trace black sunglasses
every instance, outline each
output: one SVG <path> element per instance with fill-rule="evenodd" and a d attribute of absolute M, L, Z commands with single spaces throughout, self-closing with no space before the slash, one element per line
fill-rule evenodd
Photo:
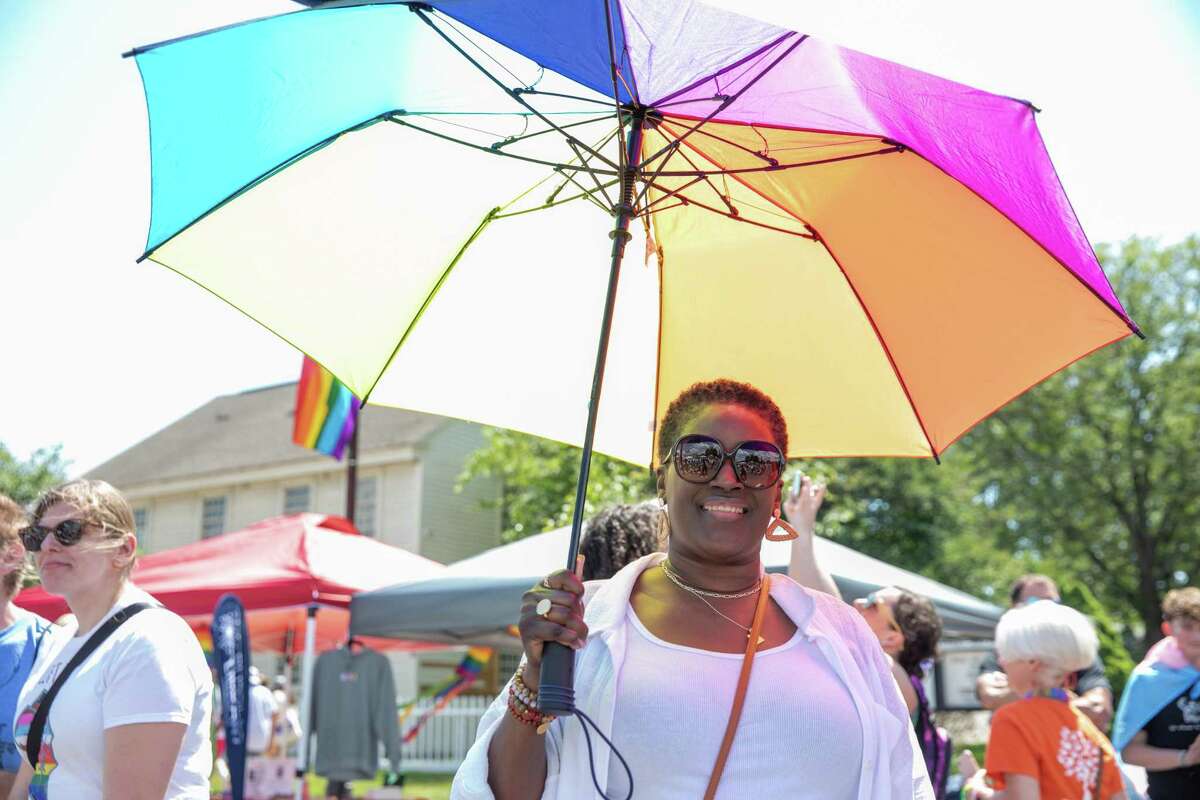
<path fill-rule="evenodd" d="M 82 520 L 74 519 L 69 519 L 61 522 L 54 528 L 49 528 L 39 525 L 28 526 L 20 530 L 19 535 L 27 551 L 32 552 L 38 552 L 45 539 L 52 533 L 62 547 L 71 547 L 80 541 L 88 523 Z"/>
<path fill-rule="evenodd" d="M 772 487 L 780 480 L 785 464 L 785 456 L 775 444 L 763 441 L 748 441 L 740 443 L 730 451 L 726 451 L 719 441 L 709 436 L 698 434 L 690 434 L 681 437 L 675 442 L 668 454 L 668 460 L 672 461 L 679 477 L 688 482 L 698 484 L 708 483 L 718 475 L 726 460 L 731 462 L 735 476 L 742 485 L 750 489 L 763 489 Z"/>

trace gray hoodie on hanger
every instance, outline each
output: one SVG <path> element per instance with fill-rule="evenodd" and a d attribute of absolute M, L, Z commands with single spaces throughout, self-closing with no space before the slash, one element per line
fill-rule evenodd
<path fill-rule="evenodd" d="M 354 650 L 343 647 L 320 655 L 315 666 L 311 729 L 317 736 L 314 772 L 328 779 L 344 781 L 375 778 L 379 767 L 379 750 L 381 743 L 394 771 L 400 771 L 400 741 L 394 685 L 390 663 L 382 653 L 363 647 Z"/>

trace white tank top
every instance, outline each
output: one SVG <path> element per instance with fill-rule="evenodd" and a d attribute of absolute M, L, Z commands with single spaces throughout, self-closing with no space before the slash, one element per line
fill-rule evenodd
<path fill-rule="evenodd" d="M 862 731 L 850 694 L 816 647 L 798 631 L 788 642 L 756 654 L 740 722 L 718 789 L 717 799 L 778 798 L 813 800 L 852 800 L 857 796 L 862 754 Z M 627 651 L 618 677 L 612 739 L 632 770 L 636 797 L 658 800 L 697 800 L 703 796 L 725 731 L 743 658 L 742 654 L 717 653 L 665 642 L 647 631 L 630 606 L 627 612 Z M 622 799 L 628 791 L 627 779 L 618 759 L 611 757 L 606 795 Z M 713 624 L 728 624 L 716 617 Z"/>

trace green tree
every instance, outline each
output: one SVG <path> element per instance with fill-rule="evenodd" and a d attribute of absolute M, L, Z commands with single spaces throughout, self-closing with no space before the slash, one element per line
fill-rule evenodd
<path fill-rule="evenodd" d="M 1194 237 L 1176 245 L 1159 248 L 1154 242 L 1135 238 L 1116 248 L 1101 248 L 1099 255 L 1119 297 L 1146 334 L 1147 340 L 1130 339 L 1099 351 L 1054 376 L 976 428 L 962 443 L 978 490 L 1001 523 L 988 532 L 1005 549 L 1063 565 L 1125 623 L 1138 629 L 1143 648 L 1157 638 L 1161 596 L 1168 588 L 1195 581 L 1200 573 L 1200 238 Z"/>
<path fill-rule="evenodd" d="M 459 489 L 475 477 L 488 477 L 500 480 L 502 488 L 499 500 L 484 503 L 500 509 L 504 541 L 510 541 L 569 524 L 572 516 L 581 454 L 580 448 L 503 429 L 485 428 L 486 445 L 469 458 L 458 481 Z M 585 514 L 590 515 L 611 504 L 636 502 L 655 496 L 654 480 L 647 469 L 596 453 L 592 458 Z"/>
<path fill-rule="evenodd" d="M 1031 554 L 1014 554 L 991 538 L 977 534 L 994 524 L 999 515 L 988 507 L 972 485 L 969 464 L 960 448 L 956 448 L 943 456 L 941 465 L 925 459 L 832 459 L 796 464 L 798 468 L 829 484 L 829 491 L 816 528 L 820 535 L 882 560 L 1006 606 L 1007 587 L 1016 577 L 1044 566 Z"/>
<path fill-rule="evenodd" d="M 1066 578 L 1060 586 L 1063 602 L 1086 615 L 1093 621 L 1099 642 L 1099 654 L 1105 666 L 1106 674 L 1112 686 L 1114 698 L 1121 698 L 1129 675 L 1135 666 L 1122 635 L 1122 628 L 1108 611 L 1099 601 L 1087 585 L 1076 579 Z"/>
<path fill-rule="evenodd" d="M 26 461 L 18 460 L 4 444 L 0 442 L 0 491 L 22 505 L 32 502 L 43 490 L 63 481 L 67 464 L 61 453 L 61 446 L 36 450 Z"/>

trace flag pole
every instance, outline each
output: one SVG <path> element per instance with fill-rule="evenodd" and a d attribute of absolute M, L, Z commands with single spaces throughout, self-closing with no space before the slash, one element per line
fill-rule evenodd
<path fill-rule="evenodd" d="M 355 519 L 357 476 L 358 444 L 359 430 L 361 425 L 363 409 L 359 408 L 348 446 L 347 464 L 346 517 L 353 525 Z"/>

